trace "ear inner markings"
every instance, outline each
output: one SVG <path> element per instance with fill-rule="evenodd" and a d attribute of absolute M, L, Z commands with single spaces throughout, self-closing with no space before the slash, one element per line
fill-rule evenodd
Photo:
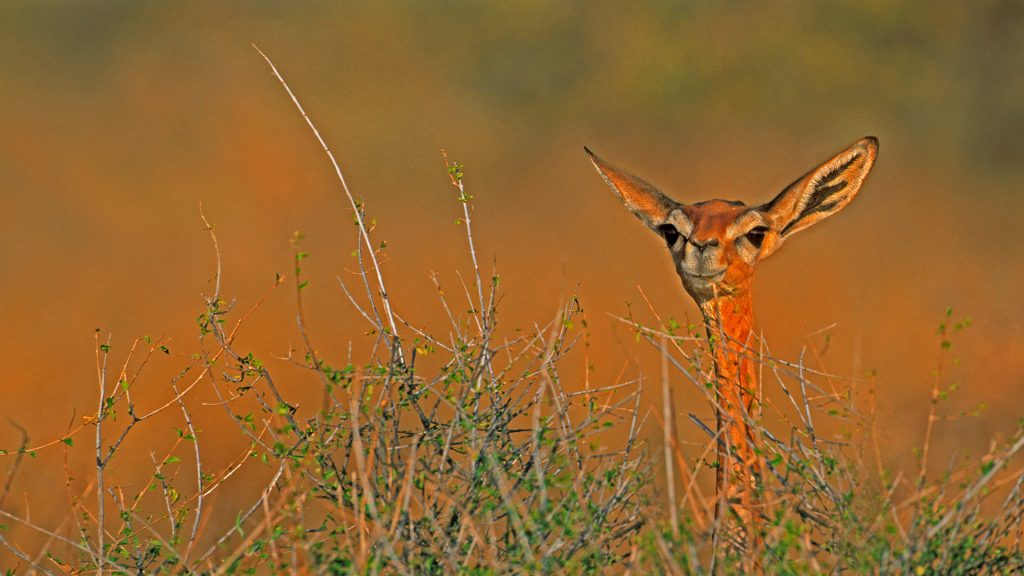
<path fill-rule="evenodd" d="M 823 175 L 817 182 L 818 186 L 829 183 L 842 173 L 861 157 L 861 153 L 855 153 L 844 163 L 829 170 L 829 172 Z"/>
<path fill-rule="evenodd" d="M 844 162 L 828 169 L 824 174 L 813 179 L 811 192 L 807 196 L 807 200 L 797 217 L 784 226 L 779 234 L 784 235 L 796 226 L 809 215 L 821 212 L 827 214 L 842 202 L 843 198 L 836 196 L 850 185 L 850 180 L 844 177 L 847 170 L 863 157 L 862 153 L 854 153 Z"/>
<path fill-rule="evenodd" d="M 816 180 L 813 190 L 801 214 L 806 214 L 826 209 L 821 206 L 834 194 L 844 189 L 850 183 L 844 179 L 834 183 L 832 182 L 842 176 L 849 167 L 861 157 L 861 154 L 853 154 L 851 158 L 842 164 L 833 168 L 820 178 Z"/>
<path fill-rule="evenodd" d="M 810 208 L 806 208 L 801 212 L 800 217 L 790 222 L 781 230 L 780 235 L 785 235 L 794 227 L 799 224 L 803 218 L 816 212 L 827 212 L 833 209 L 838 204 L 838 200 L 831 200 Z M 848 183 L 842 182 L 843 186 L 836 190 L 841 190 Z"/>

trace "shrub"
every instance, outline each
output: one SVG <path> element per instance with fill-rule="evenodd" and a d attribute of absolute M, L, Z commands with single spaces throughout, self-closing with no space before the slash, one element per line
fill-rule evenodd
<path fill-rule="evenodd" d="M 450 323 L 444 336 L 419 328 L 392 308 L 362 202 L 356 202 L 324 141 L 320 140 L 339 177 L 358 229 L 356 258 L 363 295 L 341 284 L 376 344 L 363 362 L 330 362 L 311 341 L 304 320 L 301 235 L 295 236 L 293 283 L 301 344 L 299 367 L 324 392 L 321 409 L 300 411 L 265 363 L 236 345 L 241 329 L 264 301 L 241 313 L 221 296 L 219 247 L 213 227 L 206 223 L 218 262 L 214 287 L 197 319 L 201 343 L 192 363 L 171 380 L 171 396 L 151 411 L 141 412 L 131 396 L 152 355 L 167 351 L 165 341 L 137 338 L 116 371 L 111 340 L 96 339 L 99 403 L 85 422 L 49 443 L 3 451 L 13 462 L 0 496 L 0 541 L 16 564 L 6 573 L 219 574 L 265 573 L 470 574 L 525 573 L 817 574 L 821 573 L 1000 574 L 1024 571 L 1022 545 L 1024 433 L 938 478 L 929 477 L 928 449 L 944 395 L 942 368 L 952 335 L 967 323 L 951 323 L 951 310 L 940 328 L 940 358 L 925 438 L 913 480 L 882 470 L 870 406 L 855 406 L 849 381 L 772 357 L 763 343 L 748 350 L 760 365 L 772 418 L 751 417 L 763 474 L 757 487 L 760 524 L 743 527 L 707 489 L 717 439 L 712 428 L 690 413 L 697 437 L 679 434 L 672 389 L 687 381 L 712 404 L 714 383 L 703 328 L 658 319 L 654 326 L 624 317 L 636 336 L 657 348 L 661 359 L 662 406 L 654 414 L 662 432 L 662 457 L 653 457 L 641 440 L 648 410 L 641 398 L 643 379 L 596 388 L 563 385 L 559 364 L 586 332 L 580 304 L 572 297 L 551 320 L 526 333 L 497 331 L 499 276 L 484 280 L 475 252 L 470 204 L 460 164 L 447 164 L 461 208 L 473 273 L 465 291 L 472 309 L 457 315 L 438 285 Z M 24 457 L 49 448 L 86 449 L 85 436 L 94 437 L 95 467 L 83 494 L 71 494 L 71 466 L 66 464 L 70 519 L 56 527 L 41 526 L 27 514 L 2 509 Z M 151 458 L 152 474 L 137 490 L 111 472 L 111 463 L 127 458 L 124 441 L 155 418 L 178 411 L 181 425 L 169 450 Z M 246 446 L 236 460 L 210 462 L 202 448 L 220 440 L 201 434 L 193 419 L 195 389 L 207 382 Z M 238 475 L 252 482 L 265 476 L 262 490 L 243 506 L 210 510 L 211 497 L 231 492 Z M 759 548 L 746 550 L 737 534 L 756 529 Z M 43 537 L 31 551 L 14 534 Z"/>

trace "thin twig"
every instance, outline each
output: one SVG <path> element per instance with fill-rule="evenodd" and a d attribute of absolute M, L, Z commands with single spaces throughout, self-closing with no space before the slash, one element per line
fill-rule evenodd
<path fill-rule="evenodd" d="M 339 164 L 314 123 L 305 111 L 301 104 L 270 58 L 257 46 L 253 45 L 254 49 L 260 54 L 270 67 L 274 75 L 286 91 L 293 103 L 304 119 L 330 161 L 337 177 L 353 210 L 360 233 L 375 273 L 382 306 L 393 338 L 397 340 L 399 336 L 384 281 L 382 272 L 371 241 L 360 206 L 350 191 Z M 401 347 L 397 347 L 398 360 L 404 363 L 403 353 Z"/>

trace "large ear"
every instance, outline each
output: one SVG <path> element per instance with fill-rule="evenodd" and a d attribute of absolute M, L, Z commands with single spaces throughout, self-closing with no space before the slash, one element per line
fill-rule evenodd
<path fill-rule="evenodd" d="M 598 172 L 616 193 L 629 210 L 639 218 L 649 227 L 657 231 L 659 226 L 666 223 L 670 212 L 680 205 L 650 184 L 638 178 L 611 166 L 585 147 L 584 149 Z"/>
<path fill-rule="evenodd" d="M 878 149 L 878 139 L 871 136 L 862 139 L 794 182 L 769 203 L 760 208 L 766 214 L 772 230 L 778 234 L 780 241 L 838 212 L 848 204 L 857 193 L 874 163 Z"/>

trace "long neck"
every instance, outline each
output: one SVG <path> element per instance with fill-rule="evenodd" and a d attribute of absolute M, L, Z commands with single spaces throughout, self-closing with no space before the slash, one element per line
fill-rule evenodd
<path fill-rule="evenodd" d="M 712 349 L 716 375 L 721 387 L 731 389 L 723 392 L 736 394 L 743 399 L 742 404 L 750 409 L 752 400 L 758 396 L 755 365 L 751 348 L 753 344 L 753 320 L 751 295 L 748 291 L 738 295 L 723 296 L 705 301 L 700 303 Z"/>
<path fill-rule="evenodd" d="M 759 391 L 756 375 L 755 361 L 751 352 L 753 341 L 752 300 L 748 291 L 740 295 L 723 296 L 699 303 L 703 313 L 711 347 L 716 379 L 716 427 L 722 438 L 717 444 L 716 495 L 715 517 L 717 527 L 722 522 L 724 507 L 719 505 L 726 501 L 740 520 L 747 550 L 753 552 L 750 558 L 757 558 L 762 547 L 760 503 L 756 488 L 761 484 L 761 463 L 758 456 L 756 427 L 750 425 L 757 419 Z M 752 566 L 754 574 L 764 574 L 756 559 Z"/>

